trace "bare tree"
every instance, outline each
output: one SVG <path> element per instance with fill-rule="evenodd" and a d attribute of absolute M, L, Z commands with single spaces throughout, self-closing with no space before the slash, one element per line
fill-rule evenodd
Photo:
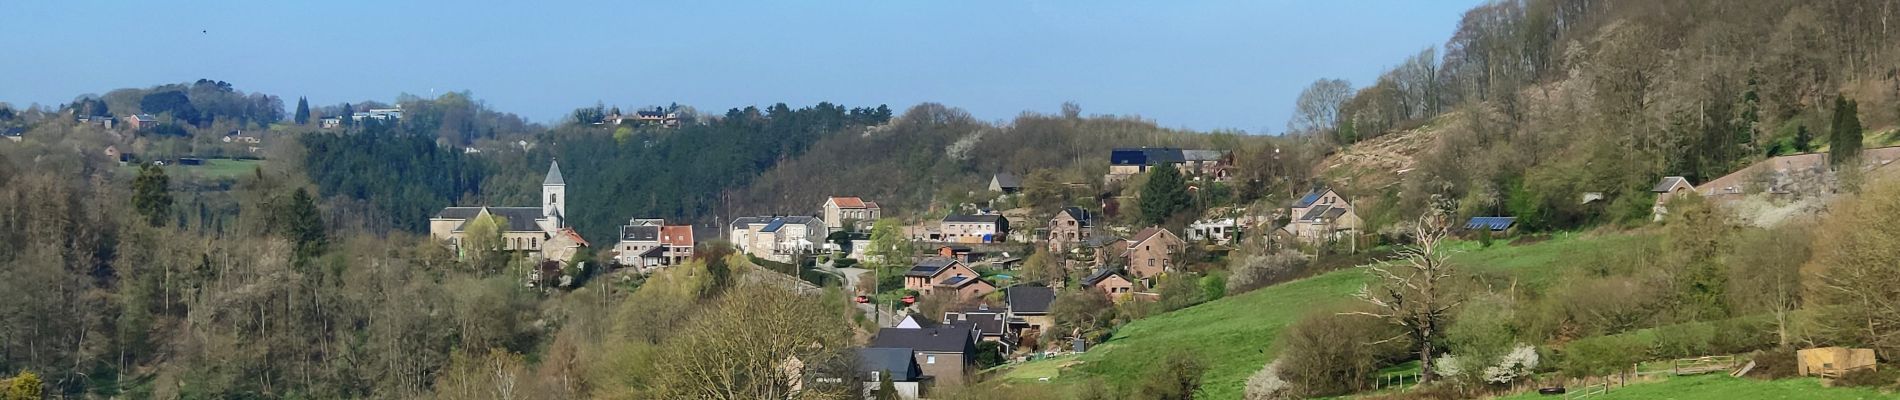
<path fill-rule="evenodd" d="M 1323 78 L 1315 81 L 1301 92 L 1296 102 L 1294 116 L 1287 122 L 1287 128 L 1290 133 L 1306 133 L 1328 131 L 1334 129 L 1338 120 L 1338 116 L 1341 105 L 1350 98 L 1352 91 L 1351 85 L 1347 80 Z"/>
<path fill-rule="evenodd" d="M 1446 220 L 1448 214 L 1441 209 L 1422 216 L 1414 228 L 1416 243 L 1400 253 L 1404 263 L 1376 264 L 1368 268 L 1378 283 L 1364 285 L 1355 297 L 1373 306 L 1373 310 L 1349 312 L 1344 314 L 1369 316 L 1382 319 L 1405 330 L 1404 334 L 1372 343 L 1379 344 L 1410 337 L 1420 361 L 1421 382 L 1430 382 L 1436 378 L 1433 355 L 1435 339 L 1442 335 L 1443 328 L 1448 322 L 1448 311 L 1458 304 L 1448 285 L 1455 272 L 1448 262 L 1448 255 L 1441 247 L 1449 236 Z"/>

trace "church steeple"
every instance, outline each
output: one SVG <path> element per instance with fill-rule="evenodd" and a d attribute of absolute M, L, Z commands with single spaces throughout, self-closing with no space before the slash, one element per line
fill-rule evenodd
<path fill-rule="evenodd" d="M 565 205 L 566 196 L 565 191 L 565 182 L 558 165 L 558 161 L 551 161 L 549 171 L 543 183 L 542 195 L 544 216 L 549 218 L 552 228 L 559 228 L 565 226 L 564 219 L 566 214 Z"/>

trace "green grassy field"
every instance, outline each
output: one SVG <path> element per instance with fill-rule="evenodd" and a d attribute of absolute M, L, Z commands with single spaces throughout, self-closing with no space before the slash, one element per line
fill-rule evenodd
<path fill-rule="evenodd" d="M 1590 399 L 1616 400 L 1621 399 L 1680 400 L 1741 400 L 1809 399 L 1818 400 L 1879 399 L 1894 399 L 1900 396 L 1871 389 L 1853 388 L 1834 388 L 1823 386 L 1817 379 L 1789 379 L 1770 381 L 1736 378 L 1721 374 L 1666 378 L 1658 382 L 1642 383 L 1612 389 L 1609 393 L 1590 397 Z M 1527 393 L 1502 399 L 1521 400 L 1551 399 L 1560 397 Z"/>
<path fill-rule="evenodd" d="M 257 168 L 263 165 L 264 160 L 208 159 L 202 165 L 196 166 L 170 165 L 166 167 L 166 171 L 173 179 L 194 178 L 207 180 L 234 179 L 251 173 Z M 137 165 L 128 165 L 123 167 L 131 173 L 136 174 Z"/>
<path fill-rule="evenodd" d="M 1353 268 L 1286 283 L 1133 322 L 1118 330 L 1110 340 L 1083 354 L 1026 363 L 1001 371 L 997 378 L 1007 383 L 1025 384 L 1047 377 L 1056 385 L 1076 385 L 1093 378 L 1126 390 L 1170 351 L 1182 350 L 1199 354 L 1209 365 L 1202 388 L 1209 399 L 1240 399 L 1245 380 L 1280 350 L 1273 344 L 1282 329 L 1310 311 L 1348 301 L 1368 278 L 1363 268 Z M 1507 273 L 1534 282 L 1552 280 L 1567 263 L 1590 259 L 1582 255 L 1622 250 L 1652 237 L 1645 235 L 1617 235 L 1595 236 L 1565 234 L 1544 242 L 1519 246 L 1497 244 L 1485 249 L 1467 241 L 1454 245 L 1453 261 L 1462 268 Z"/>

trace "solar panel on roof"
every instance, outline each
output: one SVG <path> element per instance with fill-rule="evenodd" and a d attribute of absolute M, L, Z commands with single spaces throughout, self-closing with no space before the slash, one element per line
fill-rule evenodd
<path fill-rule="evenodd" d="M 1497 231 L 1505 230 L 1514 224 L 1515 217 L 1472 217 L 1465 226 L 1466 229 L 1477 229 L 1482 228 Z"/>

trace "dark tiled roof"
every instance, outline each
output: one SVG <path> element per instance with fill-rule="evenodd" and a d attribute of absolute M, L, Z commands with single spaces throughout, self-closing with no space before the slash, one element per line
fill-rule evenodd
<path fill-rule="evenodd" d="M 913 354 L 914 350 L 910 348 L 897 348 L 873 347 L 859 350 L 859 371 L 868 380 L 871 373 L 889 373 L 892 381 L 904 382 L 915 381 L 921 377 L 921 368 L 917 365 Z"/>
<path fill-rule="evenodd" d="M 7 136 L 22 136 L 25 131 L 24 128 L 15 127 L 5 129 L 4 132 L 0 132 L 0 134 Z"/>
<path fill-rule="evenodd" d="M 658 240 L 661 227 L 647 225 L 649 226 L 621 226 L 621 241 L 647 242 L 657 242 Z"/>
<path fill-rule="evenodd" d="M 945 322 L 953 325 L 967 325 L 974 326 L 981 336 L 998 336 L 1003 335 L 1008 321 L 1002 310 L 967 310 L 948 313 Z"/>
<path fill-rule="evenodd" d="M 1327 211 L 1322 217 L 1328 220 L 1336 219 L 1345 214 L 1349 209 L 1336 207 Z"/>
<path fill-rule="evenodd" d="M 1099 283 L 1110 276 L 1117 276 L 1117 270 L 1110 268 L 1104 268 L 1096 271 L 1082 280 L 1083 285 L 1088 286 L 1092 286 Z"/>
<path fill-rule="evenodd" d="M 974 346 L 970 325 L 949 325 L 920 329 L 881 328 L 869 347 L 892 348 L 910 348 L 920 352 L 929 352 L 972 353 Z"/>
<path fill-rule="evenodd" d="M 948 215 L 941 221 L 946 222 L 971 223 L 995 223 L 1000 225 L 1005 219 L 1001 214 L 985 214 L 983 215 Z"/>
<path fill-rule="evenodd" d="M 1091 225 L 1092 217 L 1088 211 L 1078 207 L 1066 207 L 1060 213 L 1068 215 L 1073 219 L 1077 220 L 1082 226 L 1087 226 Z"/>
<path fill-rule="evenodd" d="M 488 212 L 492 215 L 499 216 L 505 219 L 507 224 L 506 232 L 527 232 L 543 230 L 537 221 L 543 217 L 543 210 L 538 207 L 487 207 Z M 456 231 L 461 231 L 467 229 L 468 223 L 464 222 Z"/>
<path fill-rule="evenodd" d="M 1320 205 L 1312 208 L 1305 214 L 1298 219 L 1302 221 L 1310 221 L 1315 220 L 1326 214 L 1331 209 L 1331 205 Z"/>
<path fill-rule="evenodd" d="M 1005 290 L 1005 297 L 1012 313 L 1020 314 L 1047 314 L 1055 296 L 1055 290 L 1049 287 L 1031 286 L 1015 286 Z"/>
<path fill-rule="evenodd" d="M 479 213 L 481 207 L 447 207 L 436 214 L 434 218 L 443 219 L 468 219 L 473 217 Z"/>
<path fill-rule="evenodd" d="M 997 173 L 994 177 L 995 182 L 1002 188 L 1019 188 L 1022 186 L 1020 177 L 1016 175 L 1007 173 Z"/>

